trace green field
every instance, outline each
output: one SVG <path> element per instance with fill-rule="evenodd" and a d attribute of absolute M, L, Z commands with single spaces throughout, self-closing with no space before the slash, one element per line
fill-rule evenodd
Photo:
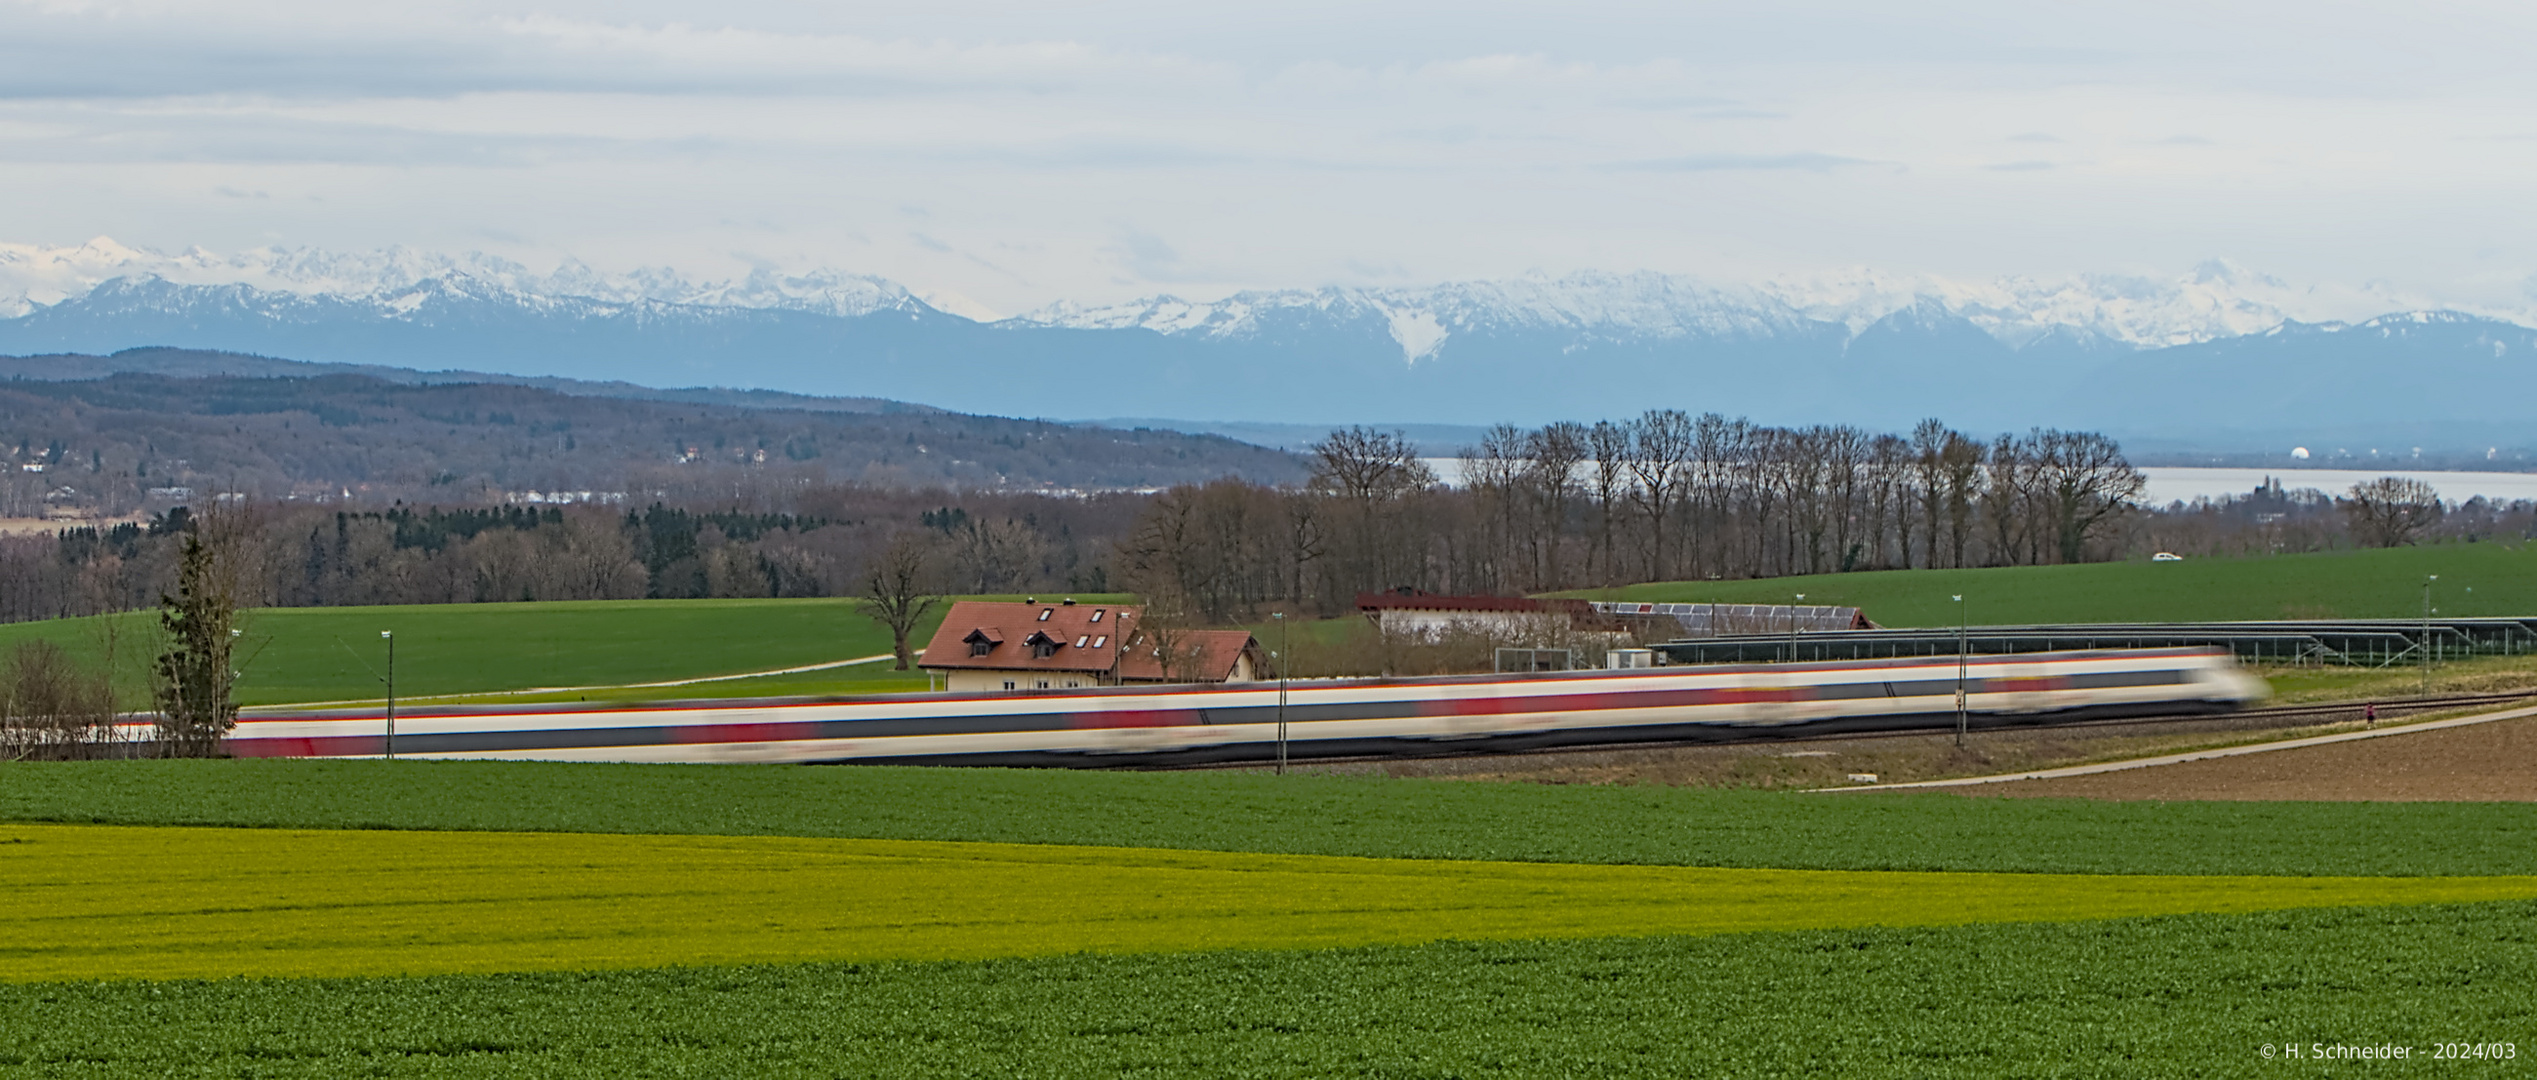
<path fill-rule="evenodd" d="M 1397 858 L 1828 869 L 2068 873 L 2448 876 L 2537 874 L 2537 804 L 2171 803 L 1969 799 L 1952 795 L 1824 795 L 1688 788 L 1563 786 L 1202 772 L 1152 773 L 756 765 L 608 765 L 514 762 L 256 761 L 243 760 L 0 764 L 0 820 L 165 825 L 808 836 L 1136 847 Z"/>
<path fill-rule="evenodd" d="M 1857 606 L 1881 626 L 1918 627 L 1954 625 L 1959 617 L 1951 595 L 1965 595 L 1966 617 L 1974 624 L 2401 617 L 2421 615 L 2425 575 L 2439 574 L 2433 602 L 2445 616 L 2537 614 L 2537 545 L 2464 543 L 2405 548 L 2156 563 L 2146 561 L 1990 569 L 1886 571 L 1738 581 L 1668 582 L 1558 595 L 1645 601 L 1786 604 L 1803 592 L 1806 603 Z"/>
<path fill-rule="evenodd" d="M 405 699 L 491 700 L 484 695 L 547 687 L 602 688 L 507 696 L 501 700 L 651 699 L 900 692 L 926 688 L 924 676 L 882 664 L 674 687 L 638 688 L 638 684 L 773 670 L 877 655 L 889 651 L 887 634 L 842 598 L 527 603 L 257 610 L 243 616 L 240 700 L 249 705 L 380 699 L 386 662 L 381 630 L 397 633 L 399 696 Z M 2537 613 L 2537 547 L 2483 543 L 2244 559 L 1932 571 L 1892 571 L 1731 582 L 1670 582 L 1564 595 L 1641 600 L 1783 603 L 1804 592 L 1808 602 L 1857 605 L 1884 626 L 1951 624 L 1958 615 L 1950 595 L 1967 596 L 1966 616 L 1977 623 L 2406 616 L 2420 613 L 2423 575 L 2440 574 L 2435 601 L 2446 615 Z M 29 637 L 54 640 L 93 662 L 103 654 L 107 627 L 120 627 L 119 682 L 128 701 L 146 701 L 145 663 L 156 650 L 154 612 L 0 625 L 0 650 Z M 1303 620 L 1293 630 L 1304 664 L 1366 632 L 1362 618 Z M 1252 626 L 1269 648 L 1278 648 L 1280 626 Z M 1107 594 L 1084 600 L 1118 603 L 1128 598 Z M 918 634 L 929 638 L 939 613 Z"/>
<path fill-rule="evenodd" d="M 2236 1075 L 2260 1071 L 2266 1042 L 2513 1041 L 2537 1024 L 2537 902 L 2389 903 L 2537 892 L 2537 804 L 2116 803 L 1547 786 L 1243 774 L 450 762 L 153 761 L 0 765 L 0 843 L 0 979 L 57 979 L 0 985 L 0 1074 L 39 1076 L 843 1076 Z M 2371 1074 L 2510 1075 L 2516 1060 L 2373 1065 Z M 466 975 L 186 980 L 221 973 L 432 972 Z M 261 828 L 103 828 L 32 821 Z"/>
<path fill-rule="evenodd" d="M 246 705 L 380 699 L 386 660 L 382 631 L 395 632 L 397 691 L 408 699 L 543 687 L 613 686 L 782 669 L 889 653 L 889 634 L 844 599 L 750 599 L 514 603 L 375 607 L 259 609 L 242 615 L 239 698 Z M 120 628 L 120 680 L 134 701 L 147 698 L 142 673 L 154 648 L 155 612 L 135 612 L 118 616 L 0 625 L 0 650 L 32 637 L 55 641 L 93 663 L 104 654 L 107 624 Z M 887 663 L 759 680 L 704 684 L 705 689 L 636 691 L 621 695 L 637 697 L 878 692 L 924 688 L 922 673 L 893 673 Z M 942 618 L 939 607 L 911 642 L 920 649 Z"/>
<path fill-rule="evenodd" d="M 2537 903 L 2505 902 L 1923 929 L 1853 929 L 1707 937 L 1465 943 L 1327 950 L 1065 957 L 961 963 L 864 963 L 367 979 L 0 985 L 0 1073 L 65 1080 L 111 1077 L 929 1077 L 1312 1076 L 1382 1078 L 1609 1076 L 2081 1077 L 2323 1075 L 2478 1077 L 2524 1075 L 2537 1048 Z M 2515 1060 L 2369 1062 L 2353 1068 L 2265 1060 L 2265 1045 L 2438 1041 L 2515 1042 Z"/>
<path fill-rule="evenodd" d="M 843 1076 L 2237 1075 L 2281 1071 L 2259 1048 L 2288 1042 L 2509 1042 L 2537 1029 L 2537 905 L 2537 839 L 2537 804 L 2139 803 L 1465 783 L 1332 776 L 473 762 L 151 761 L 0 765 L 0 981 L 0 1002 L 0 1074 L 39 1076 Z M 378 629 L 398 631 L 400 696 L 692 678 L 870 656 L 888 648 L 877 629 L 836 600 L 503 605 L 256 612 L 244 690 L 253 702 L 371 698 Z M 1946 624 L 1962 591 L 1977 622 L 2415 614 L 2421 573 L 2440 573 L 2444 614 L 2537 612 L 2537 553 L 2494 544 L 2390 552 L 1651 586 L 1639 598 L 1857 603 L 1886 625 Z M 911 684 L 873 665 L 701 685 L 705 693 L 834 693 Z M 2518 1059 L 2372 1064 L 2371 1075 L 2507 1075 L 2527 1069 Z M 0 627 L 0 644 L 39 633 L 90 647 L 99 619 Z M 590 696 L 694 696 L 671 687 Z"/>
<path fill-rule="evenodd" d="M 1099 847 L 786 838 L 41 826 L 0 825 L 0 922 L 17 930 L 0 943 L 0 981 L 393 975 L 711 965 L 813 960 L 977 959 L 1073 953 L 1305 948 L 1461 940 L 1718 934 L 1770 930 L 2050 921 L 2348 906 L 2537 899 L 2537 876 L 2420 878 L 1986 874 L 1733 869 L 1347 858 Z"/>

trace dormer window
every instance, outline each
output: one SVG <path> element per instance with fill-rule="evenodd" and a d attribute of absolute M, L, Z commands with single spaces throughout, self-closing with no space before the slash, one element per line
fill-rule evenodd
<path fill-rule="evenodd" d="M 1025 641 L 1034 659 L 1050 659 L 1061 643 L 1044 632 L 1035 632 Z"/>
<path fill-rule="evenodd" d="M 976 628 L 962 639 L 969 647 L 970 657 L 984 657 L 990 655 L 995 646 L 1001 643 L 1001 637 L 986 628 Z"/>

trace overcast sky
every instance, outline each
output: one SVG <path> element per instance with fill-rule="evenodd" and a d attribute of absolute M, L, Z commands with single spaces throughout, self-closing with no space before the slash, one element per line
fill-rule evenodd
<path fill-rule="evenodd" d="M 2104 271 L 2174 274 L 2213 256 L 2300 281 L 2391 284 L 2460 302 L 2521 301 L 2537 272 L 2537 5 L 2522 3 L 1562 3 L 1166 2 L 798 4 L 754 3 L 97 3 L 0 0 L 0 240 L 70 245 L 101 234 L 142 246 L 480 249 L 546 266 L 569 254 L 611 271 L 655 264 L 720 276 L 760 263 L 871 272 L 1010 314 L 1061 298 L 1098 303 L 1161 292 L 1208 299 L 1238 288 L 1420 283 L 1541 271 L 1652 269 L 1734 279 L 1859 267 L 1971 277 Z"/>

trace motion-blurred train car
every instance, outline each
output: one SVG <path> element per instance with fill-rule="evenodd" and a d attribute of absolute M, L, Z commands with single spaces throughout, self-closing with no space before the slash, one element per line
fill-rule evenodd
<path fill-rule="evenodd" d="M 1679 740 L 1710 741 L 1927 728 L 1954 724 L 1960 685 L 1969 724 L 1982 728 L 2235 709 L 2265 697 L 2266 687 L 2217 650 L 2171 649 L 1971 657 L 1960 684 L 1956 657 L 1460 677 L 1262 682 L 1200 687 L 1103 688 L 994 694 L 909 694 L 866 697 L 399 709 L 392 744 L 381 708 L 242 715 L 227 749 L 236 757 L 404 757 L 631 762 L 789 762 L 1076 766 L 1193 764 L 1275 758 L 1282 724 L 1290 758 L 1446 753 Z"/>

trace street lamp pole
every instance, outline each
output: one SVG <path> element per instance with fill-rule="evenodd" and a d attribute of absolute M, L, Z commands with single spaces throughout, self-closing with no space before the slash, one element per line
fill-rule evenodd
<path fill-rule="evenodd" d="M 385 758 L 392 761 L 395 756 L 394 744 L 395 734 L 395 708 L 396 700 L 394 678 L 394 640 L 391 631 L 381 631 L 381 638 L 387 642 L 387 673 L 385 679 L 387 694 L 385 732 Z"/>
<path fill-rule="evenodd" d="M 1961 594 L 1952 596 L 1959 613 L 1959 665 L 1955 698 L 1958 717 L 1956 744 L 1959 748 L 1964 745 L 1968 723 L 1967 683 L 1968 663 L 1966 610 L 1963 603 L 1964 598 Z"/>
<path fill-rule="evenodd" d="M 1281 645 L 1277 658 L 1278 664 L 1279 684 L 1277 704 L 1277 757 L 1276 774 L 1283 776 L 1288 758 L 1286 709 L 1288 689 L 1288 674 L 1291 663 L 1291 626 L 1284 612 L 1273 613 L 1273 619 L 1279 624 Z"/>

